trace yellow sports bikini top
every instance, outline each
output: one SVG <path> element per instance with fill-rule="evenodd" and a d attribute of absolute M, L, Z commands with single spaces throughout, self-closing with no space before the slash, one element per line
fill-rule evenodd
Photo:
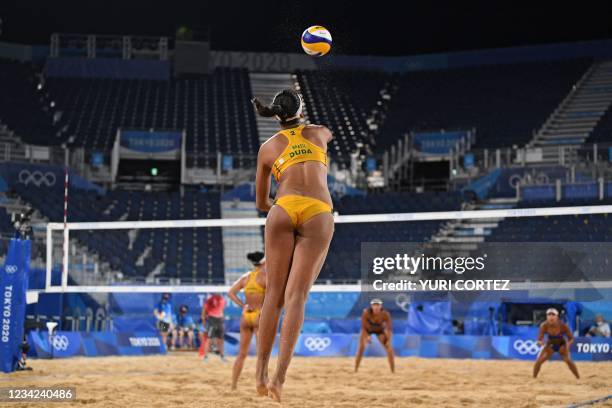
<path fill-rule="evenodd" d="M 260 272 L 260 268 L 256 268 L 256 269 L 250 272 L 248 277 L 247 282 L 244 288 L 244 292 L 247 294 L 264 294 L 266 289 L 257 283 L 257 277 Z"/>
<path fill-rule="evenodd" d="M 308 161 L 317 161 L 322 163 L 327 166 L 327 154 L 322 148 L 304 138 L 301 133 L 306 125 L 301 125 L 297 127 L 281 130 L 280 133 L 287 137 L 289 142 L 287 146 L 274 162 L 272 172 L 278 182 L 282 174 L 286 169 L 295 164 Z"/>

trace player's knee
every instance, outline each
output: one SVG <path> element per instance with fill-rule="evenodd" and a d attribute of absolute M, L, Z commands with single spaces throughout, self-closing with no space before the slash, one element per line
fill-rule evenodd
<path fill-rule="evenodd" d="M 284 299 L 286 308 L 291 306 L 296 307 L 304 306 L 306 302 L 308 295 L 308 291 L 301 288 L 299 289 L 286 291 L 285 295 L 285 299 Z"/>
<path fill-rule="evenodd" d="M 279 289 L 281 288 L 273 288 L 267 287 L 266 292 L 265 303 L 269 303 L 268 302 L 276 308 L 282 308 L 283 306 L 284 301 L 283 292 Z"/>

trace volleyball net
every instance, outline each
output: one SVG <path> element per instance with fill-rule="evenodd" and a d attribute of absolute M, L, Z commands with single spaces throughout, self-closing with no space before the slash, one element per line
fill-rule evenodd
<path fill-rule="evenodd" d="M 612 278 L 606 276 L 612 257 L 612 251 L 608 243 L 612 234 L 612 205 L 529 208 L 508 208 L 462 211 L 335 215 L 335 233 L 326 262 L 314 287 L 313 292 L 361 291 L 382 275 L 374 270 L 375 260 L 393 258 L 406 261 L 406 256 L 421 263 L 410 270 L 395 264 L 385 270 L 390 281 L 417 280 L 424 277 L 448 281 L 460 279 L 511 280 L 512 289 L 548 288 L 612 287 Z M 219 219 L 88 222 L 49 223 L 46 227 L 46 275 L 44 293 L 97 293 L 226 292 L 231 283 L 250 268 L 245 254 L 263 249 L 263 230 L 266 218 L 225 218 Z M 488 257 L 486 269 L 458 272 L 457 258 L 465 265 L 465 258 Z M 455 259 L 455 263 L 445 264 L 447 258 Z M 426 264 L 431 258 L 434 266 L 430 269 Z"/>

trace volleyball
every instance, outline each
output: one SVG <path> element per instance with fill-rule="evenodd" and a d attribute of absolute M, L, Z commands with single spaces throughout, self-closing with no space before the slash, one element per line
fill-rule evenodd
<path fill-rule="evenodd" d="M 301 37 L 301 44 L 303 49 L 308 55 L 320 57 L 326 55 L 331 50 L 332 40 L 330 32 L 324 27 L 316 25 L 308 28 L 304 31 Z"/>

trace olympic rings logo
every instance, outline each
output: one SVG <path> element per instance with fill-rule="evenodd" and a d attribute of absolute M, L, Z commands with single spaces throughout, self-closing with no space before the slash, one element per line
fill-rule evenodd
<path fill-rule="evenodd" d="M 405 294 L 401 293 L 396 296 L 396 297 L 395 301 L 397 306 L 400 307 L 403 311 L 407 312 L 409 311 L 410 301 L 410 297 Z"/>
<path fill-rule="evenodd" d="M 328 337 L 307 337 L 304 342 L 306 348 L 311 351 L 322 351 L 331 345 L 331 339 Z"/>
<path fill-rule="evenodd" d="M 52 345 L 54 349 L 60 351 L 66 351 L 69 345 L 69 341 L 68 338 L 64 335 L 60 335 L 58 336 L 54 336 L 52 339 Z"/>
<path fill-rule="evenodd" d="M 49 187 L 56 185 L 56 177 L 54 173 L 50 172 L 44 173 L 38 170 L 30 172 L 29 170 L 23 170 L 19 172 L 18 179 L 19 182 L 25 185 L 33 184 L 38 187 L 42 185 Z"/>
<path fill-rule="evenodd" d="M 532 176 L 528 174 L 522 174 L 524 175 L 516 174 L 512 174 L 508 179 L 509 186 L 514 189 L 516 189 L 518 185 L 523 183 L 529 180 Z M 549 176 L 545 173 L 541 172 L 536 174 L 533 178 L 537 184 L 549 184 L 550 181 Z"/>
<path fill-rule="evenodd" d="M 513 347 L 519 354 L 524 355 L 528 354 L 533 355 L 537 354 L 540 350 L 538 343 L 532 340 L 524 340 L 519 339 L 514 342 Z"/>
<path fill-rule="evenodd" d="M 5 268 L 6 273 L 8 274 L 12 274 L 16 272 L 17 272 L 18 268 L 16 265 L 6 265 Z"/>

